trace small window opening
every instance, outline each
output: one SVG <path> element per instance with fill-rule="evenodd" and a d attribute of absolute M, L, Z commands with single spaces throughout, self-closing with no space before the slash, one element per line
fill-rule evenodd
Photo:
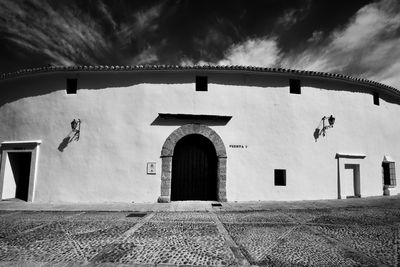
<path fill-rule="evenodd" d="M 373 98 L 374 104 L 379 106 L 380 105 L 379 100 L 380 102 L 379 97 L 379 93 L 374 92 L 373 94 Z"/>
<path fill-rule="evenodd" d="M 301 85 L 300 80 L 292 79 L 290 79 L 290 93 L 293 94 L 301 94 Z"/>
<path fill-rule="evenodd" d="M 277 169 L 273 170 L 275 171 L 274 175 L 275 181 L 275 186 L 286 186 L 286 170 L 284 169 Z"/>
<path fill-rule="evenodd" d="M 207 76 L 196 76 L 196 91 L 208 91 L 208 81 Z"/>
<path fill-rule="evenodd" d="M 385 186 L 394 187 L 396 186 L 396 182 L 395 167 L 395 163 L 393 162 L 384 162 L 382 163 L 383 171 L 383 181 Z"/>
<path fill-rule="evenodd" d="M 76 94 L 77 92 L 77 79 L 67 79 L 67 86 L 66 91 L 67 89 L 67 94 Z"/>

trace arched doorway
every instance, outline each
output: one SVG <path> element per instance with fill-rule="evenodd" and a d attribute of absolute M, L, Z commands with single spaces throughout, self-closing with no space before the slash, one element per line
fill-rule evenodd
<path fill-rule="evenodd" d="M 171 196 L 171 201 L 180 200 L 217 200 L 217 160 L 216 151 L 211 141 L 199 134 L 191 134 L 180 139 L 175 146 L 172 162 Z"/>
<path fill-rule="evenodd" d="M 227 202 L 226 186 L 227 174 L 226 176 L 227 160 L 227 156 L 225 146 L 220 136 L 212 129 L 206 125 L 196 124 L 188 124 L 180 127 L 175 130 L 169 135 L 164 144 L 161 151 L 162 166 L 161 169 L 161 194 L 157 202 L 171 202 L 172 170 L 172 164 L 176 146 L 180 140 L 189 135 L 200 135 L 210 142 L 215 150 L 217 167 L 216 168 L 216 200 L 222 202 Z"/>

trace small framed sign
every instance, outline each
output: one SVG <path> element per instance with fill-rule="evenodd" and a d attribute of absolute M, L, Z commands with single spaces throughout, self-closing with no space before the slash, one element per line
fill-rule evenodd
<path fill-rule="evenodd" d="M 147 174 L 150 175 L 155 175 L 156 173 L 156 162 L 148 162 L 147 165 Z"/>

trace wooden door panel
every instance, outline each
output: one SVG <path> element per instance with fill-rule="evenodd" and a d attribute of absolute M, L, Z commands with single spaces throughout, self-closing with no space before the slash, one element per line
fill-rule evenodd
<path fill-rule="evenodd" d="M 177 144 L 174 151 L 172 166 L 171 196 L 171 200 L 216 200 L 216 181 L 217 161 L 215 149 L 212 143 L 206 138 L 200 135 L 190 135 L 181 139 Z"/>

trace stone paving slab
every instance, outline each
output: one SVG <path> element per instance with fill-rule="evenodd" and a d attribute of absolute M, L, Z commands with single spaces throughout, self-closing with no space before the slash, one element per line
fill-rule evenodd
<path fill-rule="evenodd" d="M 354 224 L 361 225 L 373 225 L 378 226 L 392 224 L 400 221 L 400 210 L 385 209 L 379 208 L 371 208 L 367 209 L 357 208 L 348 208 L 344 209 L 335 209 L 334 212 L 322 214 L 310 220 L 310 222 L 323 224 L 321 223 L 335 224 L 350 225 Z"/>
<path fill-rule="evenodd" d="M 261 212 L 257 211 L 253 212 L 245 211 L 240 211 L 238 212 L 222 212 L 218 213 L 218 217 L 222 222 L 227 223 L 275 223 L 273 224 L 282 223 L 289 223 L 293 222 L 292 218 L 291 218 L 284 214 L 278 211 Z"/>
<path fill-rule="evenodd" d="M 212 215 L 206 212 L 179 212 L 181 213 L 173 212 L 159 212 L 155 214 L 155 215 L 152 219 L 152 221 L 168 222 L 181 221 L 187 221 L 201 223 L 201 222 L 212 223 L 213 221 Z"/>
<path fill-rule="evenodd" d="M 317 233 L 322 229 L 317 228 L 318 231 L 311 231 L 306 226 L 295 226 L 263 224 L 254 225 L 229 223 L 225 225 L 228 231 L 247 257 L 250 263 L 262 266 L 376 266 L 380 265 L 395 266 L 397 261 L 395 258 L 397 253 L 394 245 L 395 229 L 356 229 L 344 231 L 347 234 L 340 238 L 343 234 L 339 231 L 334 232 L 324 229 L 326 234 L 333 238 L 327 238 L 322 234 Z M 356 233 L 362 236 L 355 237 Z M 338 243 L 342 243 L 339 247 Z"/>
<path fill-rule="evenodd" d="M 135 225 L 140 218 L 126 218 L 127 213 L 115 212 L 84 213 L 76 212 L 22 212 L 16 220 L 10 216 L 1 219 L 3 223 L 0 232 L 0 237 L 5 237 L 0 240 L 0 261 L 38 261 L 47 260 L 51 262 L 85 262 L 102 250 L 102 248 L 113 242 L 115 238 Z"/>
<path fill-rule="evenodd" d="M 16 218 L 12 218 L 14 219 L 8 220 L 1 219 L 0 222 L 1 227 L 0 228 L 0 238 L 5 238 L 3 237 L 11 236 L 22 233 L 30 229 L 38 227 L 46 223 L 47 222 L 39 221 L 31 221 L 23 220 Z"/>
<path fill-rule="evenodd" d="M 39 212 L 36 211 L 32 212 L 20 212 L 16 213 L 14 212 L 0 217 L 0 238 L 2 238 L 14 235 L 23 233 L 28 230 L 36 228 L 50 223 L 54 221 L 70 218 L 70 217 L 81 214 L 78 212 Z"/>
<path fill-rule="evenodd" d="M 398 259 L 399 227 L 400 219 L 397 209 L 369 208 L 332 209 L 321 209 L 279 210 L 271 211 L 223 212 L 218 214 L 220 220 L 224 222 L 226 228 L 252 264 L 271 266 L 299 265 L 304 266 L 374 266 L 379 265 L 396 266 Z M 317 251 L 307 250 L 308 247 L 315 250 L 314 246 L 322 249 Z M 304 255 L 295 251 L 301 250 Z M 314 231 L 310 231 L 310 227 L 314 227 Z M 298 226 L 305 224 L 306 228 Z M 338 249 L 338 244 L 344 245 Z"/>
<path fill-rule="evenodd" d="M 343 245 L 358 251 L 371 258 L 377 260 L 377 263 L 388 265 L 392 264 L 397 261 L 395 259 L 397 252 L 396 243 L 398 229 L 395 225 L 391 226 L 381 226 L 377 227 L 376 225 L 350 225 L 344 226 L 331 225 L 311 226 L 311 227 L 326 235 L 334 238 Z"/>
<path fill-rule="evenodd" d="M 83 227 L 78 227 L 80 230 L 79 232 L 75 231 L 70 231 L 70 238 L 75 241 L 78 246 L 81 253 L 86 261 L 89 261 L 104 249 L 115 242 L 123 233 L 127 231 L 136 224 L 133 222 L 118 222 L 108 223 L 106 227 L 103 225 L 99 225 L 95 223 L 92 223 L 92 229 L 88 229 L 87 231 L 81 230 L 82 228 L 87 228 L 87 222 L 79 222 Z"/>
<path fill-rule="evenodd" d="M 81 212 L 59 211 L 45 211 L 47 212 L 39 211 L 25 211 L 23 212 L 19 212 L 17 216 L 12 216 L 12 214 L 9 214 L 5 216 L 0 216 L 0 220 L 9 220 L 11 218 L 17 217 L 19 220 L 24 221 L 22 220 L 29 221 L 53 221 L 65 219 L 74 216 L 81 214 Z"/>
<path fill-rule="evenodd" d="M 244 255 L 248 258 L 249 262 L 253 264 L 259 264 L 264 255 L 266 255 L 269 246 L 272 246 L 277 239 L 293 228 L 293 226 L 280 225 L 278 224 L 274 226 L 263 224 L 247 225 L 249 224 L 234 224 L 230 223 L 224 225 L 228 232 L 232 237 L 242 250 Z"/>
<path fill-rule="evenodd" d="M 336 209 L 329 209 L 323 208 L 325 209 L 317 209 L 314 208 L 310 209 L 289 209 L 284 211 L 283 214 L 292 221 L 300 223 L 307 223 L 312 222 L 318 218 L 320 218 L 326 216 L 330 216 L 334 210 L 335 213 L 339 211 L 341 209 L 334 208 Z"/>
<path fill-rule="evenodd" d="M 132 217 L 126 217 L 131 214 L 145 215 L 146 213 L 119 212 L 111 211 L 101 211 L 97 212 L 93 211 L 86 211 L 88 212 L 83 212 L 81 213 L 77 216 L 71 218 L 70 220 L 81 221 L 136 221 L 134 222 L 140 221 L 141 217 L 143 217 L 144 216 Z"/>
<path fill-rule="evenodd" d="M 22 261 L 14 262 L 16 261 L 10 262 L 12 261 L 5 261 L 1 262 L 0 260 L 0 267 L 20 267 L 24 266 L 35 267 L 73 267 L 77 266 L 94 267 L 153 267 L 157 266 L 162 267 L 170 267 L 172 266 L 171 265 L 165 264 L 157 264 L 159 265 L 151 264 L 123 264 L 117 263 L 119 264 L 113 263 L 85 263 L 81 265 L 79 265 L 75 263 L 64 263 L 66 262 L 56 263 L 42 262 Z M 172 265 L 173 267 L 176 267 L 176 265 Z"/>
<path fill-rule="evenodd" d="M 316 235 L 306 227 L 301 226 L 294 229 L 287 235 L 277 240 L 277 243 L 270 247 L 260 260 L 258 265 L 275 266 L 355 266 L 359 265 L 361 263 L 349 257 L 337 246 L 328 241 L 323 237 Z"/>
<path fill-rule="evenodd" d="M 108 261 L 120 263 L 172 264 L 179 265 L 200 265 L 215 266 L 226 265 L 233 261 L 234 257 L 232 253 L 228 248 L 224 246 L 224 240 L 213 224 L 200 224 L 184 222 L 164 223 L 149 222 L 147 223 L 123 242 L 116 242 L 113 249 L 102 255 L 96 257 L 97 262 L 103 262 Z"/>
<path fill-rule="evenodd" d="M 11 211 L 5 210 L 0 210 L 0 217 L 3 216 L 5 216 L 15 213 L 15 211 L 9 210 Z"/>
<path fill-rule="evenodd" d="M 76 261 L 80 257 L 75 252 L 74 248 L 68 239 L 65 233 L 57 222 L 55 222 L 22 234 L 17 237 L 13 236 L 1 239 L 0 248 L 0 261 L 46 261 L 50 262 L 71 261 Z"/>

